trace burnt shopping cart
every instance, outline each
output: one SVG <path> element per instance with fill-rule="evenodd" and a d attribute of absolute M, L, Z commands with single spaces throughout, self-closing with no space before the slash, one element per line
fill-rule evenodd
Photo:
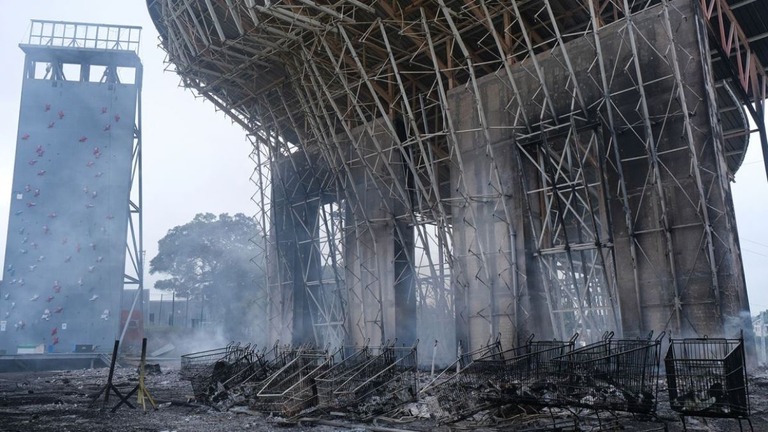
<path fill-rule="evenodd" d="M 671 339 L 665 358 L 666 375 L 671 408 L 679 414 L 685 430 L 685 416 L 717 417 L 738 419 L 740 430 L 742 420 L 747 420 L 751 430 L 750 409 L 743 336 L 737 339 L 705 338 Z"/>
<path fill-rule="evenodd" d="M 250 376 L 254 367 L 258 364 L 256 360 L 258 356 L 255 352 L 255 345 L 248 344 L 244 345 L 233 343 L 225 347 L 181 355 L 180 379 L 190 381 L 196 399 L 207 402 L 211 397 L 224 389 L 229 388 L 240 383 Z"/>
<path fill-rule="evenodd" d="M 315 379 L 331 367 L 333 356 L 324 350 L 319 350 L 303 348 L 289 353 L 289 356 L 282 356 L 287 362 L 263 381 L 258 383 L 259 388 L 251 405 L 252 409 L 265 412 L 274 413 L 289 417 L 317 404 L 318 393 Z"/>
<path fill-rule="evenodd" d="M 538 396 L 538 401 L 549 406 L 580 407 L 598 410 L 627 412 L 641 414 L 655 414 L 658 403 L 658 380 L 660 353 L 660 348 L 664 333 L 653 339 L 651 335 L 644 339 L 613 339 L 613 334 L 609 333 L 601 341 L 578 348 L 566 354 L 552 359 L 550 378 L 546 380 L 543 393 Z"/>
<path fill-rule="evenodd" d="M 444 421 L 451 422 L 463 419 L 483 410 L 498 406 L 516 403 L 538 404 L 537 396 L 534 392 L 538 383 L 544 381 L 551 376 L 553 359 L 573 350 L 577 335 L 566 341 L 555 340 L 549 341 L 535 341 L 532 334 L 523 345 L 507 350 L 487 350 L 484 355 L 469 362 L 455 374 L 449 375 L 443 381 L 430 383 L 428 391 L 437 396 L 442 409 L 450 414 Z"/>
<path fill-rule="evenodd" d="M 406 402 L 416 400 L 418 392 L 417 352 L 417 343 L 409 347 L 398 347 L 393 344 L 379 347 L 371 347 L 357 352 L 326 373 L 317 378 L 318 391 L 321 406 L 337 408 L 347 407 L 365 416 L 386 412 Z"/>

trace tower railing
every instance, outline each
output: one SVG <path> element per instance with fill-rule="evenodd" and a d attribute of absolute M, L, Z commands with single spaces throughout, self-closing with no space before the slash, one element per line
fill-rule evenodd
<path fill-rule="evenodd" d="M 141 27 L 116 25 L 83 23 L 62 21 L 32 20 L 28 41 L 28 45 L 87 48 L 105 50 L 132 51 L 139 54 Z"/>

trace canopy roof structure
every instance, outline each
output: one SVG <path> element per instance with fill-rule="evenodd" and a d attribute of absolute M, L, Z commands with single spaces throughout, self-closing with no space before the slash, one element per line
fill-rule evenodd
<path fill-rule="evenodd" d="M 404 336 L 415 310 L 445 324 L 440 331 L 427 331 L 420 320 L 415 334 L 444 337 L 451 333 L 471 346 L 499 333 L 515 340 L 533 316 L 549 316 L 539 330 L 566 337 L 576 330 L 596 336 L 608 329 L 633 333 L 669 325 L 677 331 L 700 331 L 708 313 L 722 317 L 717 327 L 744 309 L 746 298 L 727 182 L 740 167 L 751 134 L 768 150 L 763 111 L 768 59 L 768 5 L 759 1 L 715 0 L 515 0 L 362 1 L 350 0 L 147 0 L 163 45 L 184 85 L 205 96 L 247 130 L 254 142 L 256 200 L 270 255 L 266 327 L 289 321 L 288 335 L 272 329 L 271 337 L 331 342 Z M 690 259 L 679 254 L 691 248 L 702 251 Z"/>

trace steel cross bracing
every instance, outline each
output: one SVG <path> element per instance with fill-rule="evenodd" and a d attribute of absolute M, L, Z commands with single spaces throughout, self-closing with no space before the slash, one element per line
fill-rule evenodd
<path fill-rule="evenodd" d="M 726 2 L 595 0 L 498 1 L 376 2 L 371 5 L 356 1 L 154 0 L 149 4 L 166 50 L 186 86 L 196 89 L 249 131 L 254 147 L 257 217 L 263 228 L 267 279 L 262 285 L 269 339 L 381 344 L 407 332 L 410 298 L 415 299 L 419 317 L 415 334 L 423 340 L 439 339 L 444 355 L 454 355 L 457 339 L 472 349 L 501 334 L 510 343 L 531 330 L 567 339 L 575 330 L 593 339 L 608 330 L 638 335 L 650 329 L 713 334 L 741 312 L 746 303 L 728 181 L 742 160 L 729 154 L 743 151 L 750 130 L 736 93 L 753 103 L 749 111 L 762 110 L 765 82 L 757 58 L 734 19 L 727 22 L 731 32 L 722 39 L 726 58 L 738 47 L 739 88 L 711 80 L 708 22 L 728 16 Z M 702 317 L 717 317 L 708 328 Z"/>
<path fill-rule="evenodd" d="M 531 218 L 533 232 L 536 233 L 537 249 L 549 281 L 548 300 L 552 306 L 553 323 L 560 333 L 576 328 L 583 331 L 620 328 L 615 303 L 616 293 L 612 243 L 607 228 L 606 213 L 599 210 L 605 207 L 605 176 L 600 155 L 604 151 L 593 126 L 581 131 L 575 124 L 567 125 L 563 133 L 551 136 L 544 135 L 540 141 L 519 145 L 519 153 L 523 161 L 526 188 L 529 209 L 539 206 L 537 219 Z"/>

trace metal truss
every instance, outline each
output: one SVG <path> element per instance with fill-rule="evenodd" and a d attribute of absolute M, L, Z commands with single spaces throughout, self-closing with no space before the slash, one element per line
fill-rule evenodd
<path fill-rule="evenodd" d="M 524 173 L 527 205 L 538 216 L 531 219 L 541 266 L 547 276 L 548 298 L 551 308 L 553 324 L 560 334 L 570 331 L 587 332 L 621 328 L 618 315 L 615 269 L 606 212 L 600 210 L 607 206 L 604 166 L 604 148 L 594 125 L 580 130 L 576 124 L 566 124 L 562 133 L 542 134 L 540 140 L 518 145 Z"/>
<path fill-rule="evenodd" d="M 718 73 L 712 86 L 706 27 L 720 29 L 724 57 L 736 57 L 740 96 L 760 113 L 765 92 L 764 72 L 745 37 L 724 1 L 671 1 L 589 0 L 499 1 L 377 2 L 371 5 L 356 1 L 155 0 L 150 6 L 169 57 L 186 84 L 208 98 L 250 132 L 254 146 L 257 217 L 264 228 L 268 279 L 264 291 L 271 339 L 311 338 L 320 345 L 370 341 L 376 346 L 403 332 L 404 315 L 398 315 L 412 289 L 420 318 L 415 333 L 423 340 L 439 339 L 441 355 L 454 355 L 458 340 L 471 349 L 502 334 L 508 344 L 534 329 L 566 339 L 576 331 L 595 339 L 608 330 L 636 335 L 650 328 L 700 332 L 695 315 L 736 316 L 745 303 L 728 180 L 741 162 L 749 128 L 734 91 Z M 693 18 L 700 33 L 678 34 L 678 23 Z M 733 133 L 721 130 L 719 118 L 728 123 Z M 652 57 L 656 70 L 645 67 Z"/>

